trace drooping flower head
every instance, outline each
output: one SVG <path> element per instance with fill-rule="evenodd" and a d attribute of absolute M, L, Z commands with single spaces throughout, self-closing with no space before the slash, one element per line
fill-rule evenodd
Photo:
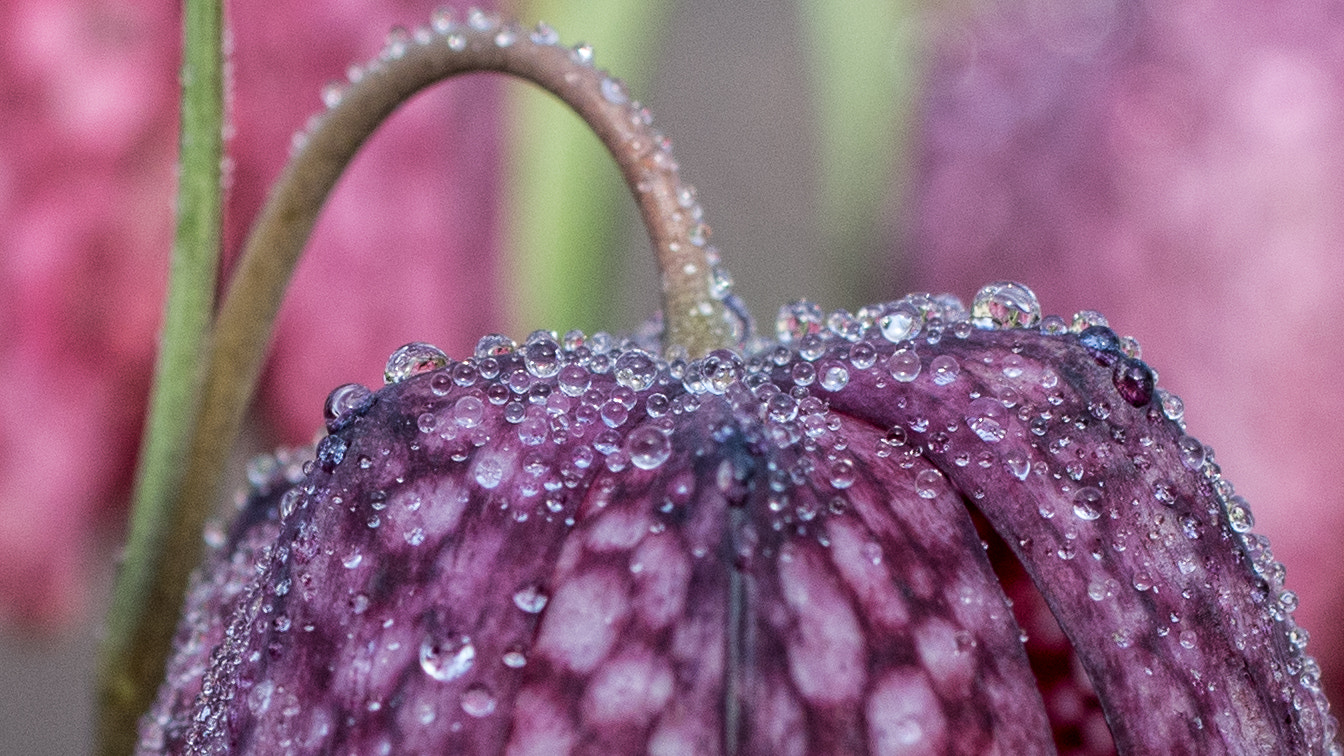
<path fill-rule="evenodd" d="M 1203 445 L 1185 432 L 1174 400 L 1112 330 L 1087 318 L 1044 317 L 1030 289 L 1003 281 L 984 287 L 968 308 L 952 297 L 917 294 L 850 314 L 799 303 L 783 309 L 774 335 L 695 355 L 649 338 L 536 332 L 522 343 L 490 335 L 463 361 L 416 342 L 389 358 L 384 388 L 342 385 L 326 401 L 327 434 L 307 462 L 259 466 L 240 515 L 193 583 L 165 684 L 141 731 L 141 753 L 1054 753 L 1051 729 L 1010 605 L 990 565 L 969 510 L 977 510 L 1012 550 L 1049 604 L 1097 691 L 1120 753 L 1338 753 L 1334 723 L 1291 612 L 1296 603 L 1264 541 L 1250 533 L 1250 514 Z M 415 37 L 414 43 L 497 59 L 555 46 L 554 35 L 475 18 Z M 680 191 L 666 142 L 644 143 L 633 186 L 674 200 L 678 243 L 703 249 L 707 235 L 692 193 Z M 679 270 L 704 282 L 734 337 L 748 335 L 733 298 L 713 269 Z M 642 135 L 648 117 L 613 80 L 598 74 L 591 83 Z M 590 54 L 578 48 L 561 80 L 588 82 Z"/>

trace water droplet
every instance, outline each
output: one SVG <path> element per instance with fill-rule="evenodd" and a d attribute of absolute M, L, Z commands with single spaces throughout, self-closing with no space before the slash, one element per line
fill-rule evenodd
<path fill-rule="evenodd" d="M 1197 642 L 1197 634 L 1192 630 L 1182 630 L 1178 636 L 1180 645 L 1184 648 L 1189 649 L 1194 648 Z"/>
<path fill-rule="evenodd" d="M 1248 503 L 1244 497 L 1234 494 L 1226 500 L 1225 505 L 1232 530 L 1238 533 L 1248 533 L 1253 529 L 1255 522 Z"/>
<path fill-rule="evenodd" d="M 999 400 L 989 397 L 980 397 L 969 404 L 966 415 L 967 427 L 975 433 L 979 438 L 988 443 L 998 443 L 1006 437 L 1008 430 L 1008 412 Z"/>
<path fill-rule="evenodd" d="M 499 486 L 503 479 L 505 471 L 504 466 L 500 460 L 494 457 L 481 456 L 477 458 L 473 473 L 473 477 L 480 486 L 487 489 L 493 489 Z"/>
<path fill-rule="evenodd" d="M 819 333 L 822 329 L 823 317 L 821 309 L 816 304 L 802 300 L 785 306 L 781 308 L 776 319 L 776 335 L 780 341 L 787 344 L 797 341 L 808 335 Z"/>
<path fill-rule="evenodd" d="M 357 383 L 350 383 L 338 387 L 329 394 L 324 405 L 323 412 L 327 431 L 333 434 L 346 427 L 370 408 L 374 401 L 373 393 L 366 387 Z"/>
<path fill-rule="evenodd" d="M 1035 293 L 1024 285 L 1013 282 L 1000 281 L 983 286 L 972 300 L 971 317 L 973 324 L 983 328 L 1013 328 L 1034 326 L 1040 321 L 1041 309 Z"/>
<path fill-rule="evenodd" d="M 426 534 L 423 528 L 417 526 L 406 532 L 403 535 L 404 540 L 411 546 L 417 546 L 424 542 Z"/>
<path fill-rule="evenodd" d="M 448 7 L 441 7 L 434 10 L 431 14 L 430 19 L 431 25 L 435 32 L 442 34 L 446 34 L 452 30 L 456 24 L 453 9 Z"/>
<path fill-rule="evenodd" d="M 911 382 L 919 375 L 922 366 L 920 358 L 914 350 L 908 349 L 899 349 L 886 361 L 886 367 L 894 379 L 901 382 Z"/>
<path fill-rule="evenodd" d="M 629 97 L 625 85 L 621 80 L 609 77 L 604 77 L 600 85 L 601 95 L 608 102 L 615 105 L 623 105 L 629 102 Z"/>
<path fill-rule="evenodd" d="M 498 18 L 492 14 L 489 14 L 479 8 L 469 8 L 467 16 L 467 23 L 474 30 L 482 32 L 488 32 L 496 28 L 499 22 Z"/>
<path fill-rule="evenodd" d="M 1203 444 L 1197 439 L 1187 435 L 1180 437 L 1177 441 L 1178 453 L 1182 463 L 1187 469 L 1198 470 L 1202 468 L 1206 458 L 1206 454 Z"/>
<path fill-rule="evenodd" d="M 423 671 L 434 679 L 443 682 L 450 681 L 459 678 L 473 667 L 476 651 L 469 636 L 463 635 L 451 634 L 444 641 L 428 636 L 421 644 L 419 655 L 420 665 Z"/>
<path fill-rule="evenodd" d="M 1133 406 L 1138 407 L 1148 404 L 1151 400 L 1155 384 L 1155 378 L 1150 368 L 1143 361 L 1124 358 L 1116 361 L 1113 373 L 1113 382 L 1120 396 Z"/>
<path fill-rule="evenodd" d="M 497 704 L 496 700 L 492 692 L 482 684 L 478 683 L 471 686 L 462 694 L 461 703 L 462 710 L 471 717 L 482 718 L 488 716 L 494 712 Z"/>
<path fill-rule="evenodd" d="M 644 470 L 652 470 L 662 465 L 671 455 L 671 443 L 661 430 L 651 425 L 644 425 L 632 431 L 626 439 L 625 444 L 625 449 L 632 463 L 637 467 Z"/>
<path fill-rule="evenodd" d="M 538 378 L 548 378 L 555 375 L 560 371 L 559 346 L 555 341 L 548 339 L 541 339 L 528 343 L 524 348 L 524 362 L 528 373 Z"/>
<path fill-rule="evenodd" d="M 940 386 L 947 386 L 956 380 L 960 371 L 960 367 L 957 361 L 951 355 L 939 355 L 932 360 L 930 364 L 931 377 L 934 383 Z"/>
<path fill-rule="evenodd" d="M 830 468 L 828 478 L 830 483 L 834 488 L 842 490 L 851 487 L 856 479 L 856 472 L 854 462 L 848 459 L 842 459 L 835 462 Z"/>
<path fill-rule="evenodd" d="M 1102 494 L 1098 489 L 1091 487 L 1084 487 L 1077 492 L 1074 497 L 1073 510 L 1077 517 L 1084 520 L 1090 521 L 1099 519 L 1101 515 Z"/>
<path fill-rule="evenodd" d="M 645 391 L 653 384 L 657 376 L 658 368 L 656 361 L 649 355 L 641 350 L 636 349 L 624 353 L 617 359 L 615 367 L 615 376 L 618 383 L 635 391 Z"/>
<path fill-rule="evenodd" d="M 502 29 L 495 35 L 494 40 L 495 45 L 500 48 L 507 48 L 513 45 L 517 40 L 517 31 L 511 27 L 507 27 Z"/>
<path fill-rule="evenodd" d="M 1011 474 L 1019 480 L 1025 481 L 1031 470 L 1031 462 L 1029 456 L 1023 451 L 1018 449 L 1014 449 L 1007 452 L 1004 458 L 1004 462 L 1005 466 Z"/>
<path fill-rule="evenodd" d="M 427 434 L 433 432 L 437 424 L 437 416 L 430 412 L 423 412 L 417 418 L 417 427 L 420 432 Z"/>
<path fill-rule="evenodd" d="M 453 406 L 452 417 L 455 424 L 465 428 L 473 428 L 480 424 L 484 416 L 484 403 L 479 397 L 472 395 L 466 395 L 458 399 Z"/>
<path fill-rule="evenodd" d="M 927 469 L 922 471 L 915 477 L 915 491 L 921 498 L 929 499 L 936 498 L 944 487 L 944 476 L 938 469 Z"/>
<path fill-rule="evenodd" d="M 1074 314 L 1071 321 L 1070 330 L 1074 333 L 1081 333 L 1088 328 L 1097 327 L 1105 327 L 1109 326 L 1108 320 L 1102 313 L 1092 310 L 1081 310 Z"/>
<path fill-rule="evenodd" d="M 363 557 L 362 553 L 357 550 L 353 551 L 344 558 L 342 562 L 343 566 L 347 569 L 355 569 L 361 564 Z"/>
<path fill-rule="evenodd" d="M 594 52 L 591 45 L 584 43 L 580 43 L 574 47 L 571 54 L 571 58 L 577 63 L 587 66 L 592 66 L 594 59 Z"/>
<path fill-rule="evenodd" d="M 923 315 L 913 304 L 902 301 L 888 308 L 886 312 L 878 321 L 878 326 L 884 338 L 894 343 L 913 338 L 917 335 L 923 322 Z"/>
<path fill-rule="evenodd" d="M 502 660 L 506 667 L 513 669 L 518 669 L 524 667 L 527 662 L 526 654 L 520 650 L 512 649 L 503 653 Z"/>
<path fill-rule="evenodd" d="M 781 423 L 790 422 L 798 416 L 798 402 L 788 394 L 778 393 L 773 395 L 766 401 L 765 406 L 767 415 L 771 420 Z"/>
<path fill-rule="evenodd" d="M 571 397 L 581 396 L 587 390 L 591 383 L 591 378 L 587 370 L 578 365 L 571 364 L 560 369 L 558 375 L 558 386 L 563 393 Z"/>
<path fill-rule="evenodd" d="M 489 334 L 479 339 L 474 351 L 474 357 L 483 360 L 487 358 L 498 357 L 512 353 L 517 347 L 516 341 L 508 337 L 500 334 Z"/>
<path fill-rule="evenodd" d="M 447 355 L 435 346 L 421 342 L 411 342 L 393 352 L 386 364 L 384 377 L 387 384 L 399 383 L 413 376 L 429 372 L 445 367 L 448 362 Z"/>
<path fill-rule="evenodd" d="M 557 44 L 559 40 L 559 35 L 553 28 L 544 23 L 538 23 L 534 30 L 530 35 L 530 40 L 535 44 L 544 46 L 548 46 Z"/>
<path fill-rule="evenodd" d="M 345 86 L 343 82 L 336 81 L 332 81 L 323 86 L 321 93 L 321 98 L 325 106 L 329 109 L 333 109 L 340 105 L 344 94 Z"/>
<path fill-rule="evenodd" d="M 827 391 L 838 391 L 845 387 L 849 380 L 848 370 L 840 363 L 832 361 L 823 363 L 820 368 L 820 386 Z"/>
<path fill-rule="evenodd" d="M 850 356 L 850 362 L 857 370 L 866 370 L 870 368 L 875 364 L 877 355 L 876 349 L 869 343 L 864 342 L 855 345 L 851 351 Z"/>

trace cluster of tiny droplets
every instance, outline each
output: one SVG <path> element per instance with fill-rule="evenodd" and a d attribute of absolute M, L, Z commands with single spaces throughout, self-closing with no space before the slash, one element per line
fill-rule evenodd
<path fill-rule="evenodd" d="M 434 396 L 473 386 L 482 391 L 463 395 L 446 408 L 420 414 L 419 431 L 440 441 L 465 440 L 479 448 L 491 439 L 481 434 L 485 401 L 501 407 L 524 445 L 563 444 L 588 436 L 562 468 L 531 489 L 543 493 L 576 485 L 582 471 L 597 463 L 616 473 L 630 466 L 653 470 L 669 459 L 674 417 L 695 412 L 709 395 L 726 398 L 737 415 L 758 418 L 746 441 L 777 450 L 766 466 L 772 529 L 829 543 L 825 531 L 813 522 L 846 511 L 845 489 L 854 484 L 858 473 L 838 416 L 830 411 L 827 397 L 867 371 L 880 371 L 877 387 L 911 382 L 922 376 L 940 387 L 955 383 L 962 368 L 951 355 L 938 355 L 925 364 L 915 348 L 948 337 L 966 339 L 977 329 L 1030 329 L 1111 349 L 1121 365 L 1140 365 L 1138 342 L 1114 335 L 1102 314 L 1083 310 L 1070 319 L 1042 315 L 1034 293 L 1020 284 L 1001 282 L 983 287 L 968 308 L 954 296 L 917 294 L 851 314 L 842 310 L 826 314 L 813 304 L 800 301 L 780 309 L 774 342 L 756 339 L 745 353 L 720 350 L 698 360 L 662 359 L 648 341 L 605 334 L 534 332 L 521 344 L 501 334 L 482 337 L 472 358 L 456 363 L 430 344 L 410 343 L 389 357 L 384 378 L 394 384 L 427 373 Z M 1298 707 L 1307 717 L 1328 709 L 1321 690 L 1319 665 L 1305 653 L 1307 634 L 1291 619 L 1297 596 L 1284 587 L 1284 566 L 1275 560 L 1264 537 L 1253 533 L 1250 507 L 1222 476 L 1211 449 L 1186 434 L 1176 442 L 1182 466 L 1202 478 L 1217 496 L 1209 518 L 1225 517 L 1265 585 L 1264 603 L 1297 652 L 1285 670 L 1313 700 Z M 1032 417 L 1025 403 L 1015 406 L 1010 390 L 1004 396 L 975 398 L 966 427 L 988 444 L 1004 438 L 1006 413 L 1014 411 L 1041 436 L 1049 416 Z M 925 452 L 947 444 L 948 435 L 915 419 L 908 428 L 894 427 L 881 442 L 878 454 L 908 467 Z M 1099 489 L 1084 484 L 1084 468 L 1071 464 L 1051 473 L 1075 494 L 1073 513 L 1082 523 L 1100 518 L 1104 504 Z M 372 401 L 367 388 L 353 384 L 334 390 L 326 408 L 329 429 L 343 427 Z M 1185 431 L 1181 399 L 1155 385 L 1152 375 L 1143 398 L 1151 419 L 1167 419 Z M 530 511 L 519 505 L 514 518 L 541 516 L 574 524 L 573 513 L 558 496 L 542 496 L 545 504 Z M 789 491 L 820 474 L 830 487 L 830 499 L 791 501 Z M 947 485 L 941 472 L 931 468 L 917 476 L 916 493 L 935 498 Z M 422 661 L 433 674 L 463 664 L 460 649 L 449 655 L 438 647 Z M 1032 462 L 1012 451 L 1000 462 L 1021 481 L 1033 472 Z M 993 453 L 968 451 L 952 454 L 953 465 L 993 465 Z M 1089 598 L 1102 601 L 1121 587 L 1112 580 L 1089 587 Z M 1004 376 L 1021 375 L 1022 361 L 1014 354 L 1002 358 Z M 1187 537 L 1196 539 L 1203 524 L 1188 514 L 1181 519 Z M 1098 421 L 1110 415 L 1110 404 L 1099 398 L 1087 409 Z M 1330 753 L 1338 755 L 1333 717 L 1323 723 Z M 648 424 L 623 436 L 616 431 L 642 415 Z M 592 377 L 609 373 L 616 386 L 599 390 Z M 1116 370 L 1116 391 L 1136 390 Z M 1142 573 L 1134 578 L 1135 590 L 1150 590 Z M 1130 633 L 1116 632 L 1117 644 L 1133 644 Z M 319 447 L 318 460 L 332 459 L 333 450 Z M 1059 378 L 1047 370 L 1041 384 Z M 489 488 L 499 480 L 476 480 Z M 733 472 L 719 476 L 731 485 Z M 883 557 L 874 543 L 873 559 Z M 452 459 L 466 460 L 465 449 Z M 879 360 L 880 350 L 895 350 Z M 484 465 L 475 474 L 491 474 Z"/>
<path fill-rule="evenodd" d="M 683 227 L 685 241 L 702 251 L 708 271 L 684 271 L 689 274 L 702 273 L 710 299 L 722 303 L 726 329 L 733 343 L 741 343 L 751 335 L 751 320 L 745 306 L 733 292 L 733 277 L 723 265 L 717 248 L 709 243 L 710 230 L 693 187 L 680 182 L 678 165 L 672 154 L 671 142 L 652 126 L 652 113 L 637 100 L 631 99 L 624 82 L 601 71 L 597 85 L 602 98 L 611 105 L 623 107 L 635 134 L 628 145 L 632 153 L 648 153 L 655 170 L 665 175 L 661 178 L 651 173 L 648 180 L 633 187 L 638 193 L 651 190 L 655 182 L 666 181 L 674 187 L 678 207 L 670 220 Z M 347 90 L 388 65 L 403 58 L 413 46 L 426 47 L 441 45 L 454 52 L 465 52 L 473 36 L 489 35 L 491 44 L 501 49 L 512 48 L 524 53 L 528 45 L 553 48 L 561 43 L 557 32 L 543 22 L 530 31 L 477 8 L 468 9 L 464 20 L 458 20 L 451 8 L 434 11 L 430 24 L 410 31 L 397 26 L 389 34 L 380 54 L 367 64 L 348 67 L 345 82 L 333 81 L 324 86 L 320 95 L 327 112 L 339 107 L 344 100 Z M 291 153 L 300 152 L 322 124 L 325 112 L 312 115 L 303 129 L 292 136 Z M 580 68 L 592 69 L 595 61 L 592 46 L 582 43 L 571 48 L 569 59 Z M 687 314 L 693 319 L 709 316 L 713 310 L 703 303 Z M 673 250 L 682 242 L 672 241 Z"/>

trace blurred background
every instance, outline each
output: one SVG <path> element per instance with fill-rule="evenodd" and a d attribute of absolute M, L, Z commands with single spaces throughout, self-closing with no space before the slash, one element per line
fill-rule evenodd
<path fill-rule="evenodd" d="M 524 21 L 547 20 L 568 44 L 593 43 L 597 63 L 624 78 L 673 140 L 684 178 L 698 188 L 714 238 L 764 331 L 780 305 L 799 298 L 849 310 L 921 289 L 970 297 L 983 282 L 1007 278 L 1030 284 L 1049 313 L 1101 310 L 1120 334 L 1136 336 L 1163 386 L 1184 398 L 1189 431 L 1210 445 L 1276 547 L 1335 702 L 1344 668 L 1338 540 L 1344 533 L 1344 493 L 1336 483 L 1344 444 L 1344 319 L 1344 181 L 1344 13 L 1327 0 L 1274 3 L 1245 0 L 1062 0 L 814 3 L 602 0 L 514 3 Z M 171 238 L 179 37 L 178 4 L 159 0 L 13 0 L 0 9 L 0 574 L 0 753 L 69 754 L 88 750 L 94 646 L 122 524 L 151 370 Z M 386 355 L 406 341 L 427 340 L 462 358 L 484 332 L 522 337 L 535 328 L 627 331 L 649 316 L 657 292 L 646 240 L 614 166 L 562 106 L 528 87 L 483 76 L 443 85 L 413 101 L 376 136 L 336 190 L 287 302 L 247 440 L 250 450 L 311 439 L 328 389 L 351 380 L 377 385 Z M 233 58 L 226 257 L 236 250 L 299 130 L 349 64 L 375 57 L 391 27 L 426 24 L 437 0 L 277 0 L 229 5 Z"/>

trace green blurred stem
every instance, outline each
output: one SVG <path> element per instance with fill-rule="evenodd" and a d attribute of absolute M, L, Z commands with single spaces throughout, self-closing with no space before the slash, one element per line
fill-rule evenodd
<path fill-rule="evenodd" d="M 821 145 L 821 231 L 838 287 L 859 302 L 876 301 L 892 291 L 890 278 L 872 271 L 893 269 L 889 261 L 899 248 L 891 220 L 898 205 L 908 167 L 906 145 L 917 108 L 916 91 L 923 72 L 921 15 L 931 4 L 912 0 L 855 0 L 841 3 L 816 0 L 799 0 L 798 7 L 810 63 L 812 98 Z"/>
<path fill-rule="evenodd" d="M 511 44 L 498 45 L 496 31 L 459 26 L 447 38 L 435 36 L 426 43 L 408 42 L 396 54 L 389 51 L 344 93 L 338 106 L 325 113 L 281 176 L 248 239 L 207 343 L 202 381 L 191 368 L 198 351 L 194 347 L 181 359 L 187 370 L 162 378 L 187 395 L 172 406 L 181 414 L 161 416 L 170 428 L 166 469 L 152 467 L 154 500 L 138 500 L 133 519 L 138 526 L 117 591 L 104 672 L 103 753 L 125 753 L 133 743 L 136 718 L 150 704 L 163 671 L 188 579 L 202 553 L 202 524 L 218 497 L 223 470 L 260 372 L 282 297 L 326 198 L 362 144 L 396 108 L 426 86 L 465 72 L 496 71 L 524 78 L 551 92 L 580 114 L 611 152 L 632 189 L 652 239 L 662 275 L 668 344 L 683 346 L 693 357 L 734 342 L 724 305 L 709 295 L 709 265 L 702 248 L 693 242 L 695 224 L 679 203 L 680 178 L 653 134 L 629 106 L 602 94 L 605 73 L 578 62 L 569 48 L 531 42 L 526 31 L 509 27 Z M 208 172 L 215 193 L 208 198 L 214 234 L 186 239 L 186 248 L 218 250 L 219 88 L 197 96 L 192 88 L 200 78 L 199 47 L 211 45 L 218 56 L 218 6 L 214 6 L 213 26 L 201 32 L 196 8 L 188 8 L 187 96 L 214 97 L 210 115 L 184 122 L 184 183 Z M 196 161 L 194 140 L 185 136 L 188 123 L 194 139 L 204 127 L 216 141 L 213 156 Z M 190 400 L 199 385 L 199 410 L 193 411 Z M 205 42 L 196 36 L 213 33 Z"/>
<path fill-rule="evenodd" d="M 179 177 L 176 224 L 159 356 L 139 458 L 128 539 L 117 578 L 100 659 L 100 710 L 98 726 L 102 754 L 127 754 L 134 748 L 136 720 L 153 696 L 162 671 L 162 647 L 168 644 L 173 625 L 156 624 L 151 638 L 143 633 L 144 620 L 153 615 L 176 617 L 178 602 L 162 603 L 156 585 L 168 539 L 200 540 L 199 529 L 186 535 L 171 529 L 170 511 L 183 477 L 183 459 L 196 411 L 202 347 L 213 309 L 220 244 L 222 128 L 222 13 L 220 0 L 188 0 L 184 7 L 184 48 L 181 75 L 182 96 Z"/>

